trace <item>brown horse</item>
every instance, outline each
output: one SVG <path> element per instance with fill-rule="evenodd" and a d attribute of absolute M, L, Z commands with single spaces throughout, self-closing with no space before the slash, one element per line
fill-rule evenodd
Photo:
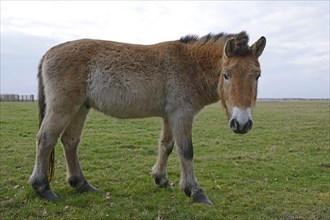
<path fill-rule="evenodd" d="M 40 197 L 50 200 L 55 200 L 59 197 L 51 191 L 49 183 L 53 175 L 54 163 L 54 147 L 59 137 L 63 145 L 67 166 L 67 182 L 79 192 L 92 191 L 96 190 L 85 178 L 80 167 L 77 153 L 77 149 L 88 112 L 92 108 L 111 116 L 119 118 L 138 118 L 154 116 L 163 117 L 163 128 L 159 143 L 158 159 L 152 170 L 152 175 L 156 184 L 163 188 L 169 186 L 167 174 L 167 162 L 176 141 L 181 164 L 181 177 L 180 186 L 187 196 L 192 197 L 193 201 L 212 204 L 195 178 L 193 167 L 192 127 L 194 116 L 205 106 L 220 100 L 227 112 L 230 128 L 236 133 L 247 133 L 253 126 L 251 112 L 256 100 L 258 79 L 260 75 L 260 66 L 257 58 L 262 54 L 267 40 L 263 36 L 251 46 L 248 45 L 248 35 L 244 32 L 237 34 L 211 34 L 201 37 L 191 35 L 183 37 L 179 40 L 160 43 L 153 45 L 138 45 L 107 41 L 85 39 L 64 43 L 50 49 L 43 57 L 39 66 L 39 99 L 40 129 L 37 135 L 36 148 L 36 160 L 33 172 L 30 178 L 33 187 Z"/>

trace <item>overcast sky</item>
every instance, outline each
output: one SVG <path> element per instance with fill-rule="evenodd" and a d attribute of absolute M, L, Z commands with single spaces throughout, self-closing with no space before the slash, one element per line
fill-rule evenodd
<path fill-rule="evenodd" d="M 262 74 L 259 85 L 259 98 L 329 98 L 329 1 L 245 1 L 241 2 L 231 1 L 173 1 L 169 2 L 161 1 L 133 1 L 129 2 L 123 1 L 58 1 L 1 1 L 1 93 L 37 94 L 37 82 L 36 78 L 38 62 L 42 56 L 50 47 L 63 42 L 81 38 L 92 38 L 142 44 L 151 44 L 163 41 L 176 40 L 187 34 L 195 34 L 202 35 L 222 32 L 235 33 L 246 30 L 250 36 L 251 44 L 262 36 L 267 37 L 267 45 L 260 59 Z"/>

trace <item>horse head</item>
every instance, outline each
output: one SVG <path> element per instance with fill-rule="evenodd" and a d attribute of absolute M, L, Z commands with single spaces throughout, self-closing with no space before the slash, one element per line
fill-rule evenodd
<path fill-rule="evenodd" d="M 234 38 L 229 39 L 225 44 L 223 51 L 222 70 L 220 78 L 220 95 L 221 101 L 226 110 L 230 128 L 236 133 L 244 134 L 250 131 L 253 125 L 252 112 L 257 96 L 258 79 L 259 79 L 261 72 L 260 65 L 258 59 L 265 47 L 266 43 L 265 37 L 262 37 L 251 46 L 248 45 L 248 36 L 243 33 Z"/>

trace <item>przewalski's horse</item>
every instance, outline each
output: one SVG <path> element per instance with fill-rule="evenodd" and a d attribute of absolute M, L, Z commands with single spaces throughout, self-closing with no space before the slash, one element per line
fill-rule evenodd
<path fill-rule="evenodd" d="M 54 147 L 59 137 L 63 145 L 67 166 L 67 182 L 79 192 L 96 190 L 85 178 L 80 167 L 77 153 L 77 149 L 88 112 L 92 108 L 111 116 L 119 118 L 139 118 L 155 116 L 163 118 L 163 128 L 159 143 L 158 158 L 152 172 L 155 183 L 161 187 L 169 186 L 167 174 L 167 162 L 176 141 L 181 165 L 181 177 L 180 186 L 187 196 L 192 197 L 193 201 L 212 204 L 195 178 L 193 167 L 192 127 L 194 116 L 205 106 L 221 100 L 229 118 L 229 127 L 236 133 L 246 133 L 253 127 L 251 112 L 256 100 L 258 80 L 260 76 L 260 66 L 257 58 L 262 54 L 267 40 L 263 36 L 251 46 L 248 45 L 248 35 L 244 32 L 237 34 L 211 34 L 201 37 L 189 35 L 176 41 L 165 42 L 153 45 L 137 45 L 107 41 L 86 39 L 69 42 L 53 47 L 43 57 L 39 66 L 39 99 L 40 129 L 37 135 L 36 148 L 36 160 L 33 172 L 30 178 L 33 187 L 40 197 L 50 200 L 55 200 L 59 197 L 52 192 L 49 183 L 53 175 L 54 163 Z"/>

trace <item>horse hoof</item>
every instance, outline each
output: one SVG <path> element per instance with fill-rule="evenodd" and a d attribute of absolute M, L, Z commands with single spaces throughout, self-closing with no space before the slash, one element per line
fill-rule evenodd
<path fill-rule="evenodd" d="M 71 187 L 75 188 L 77 192 L 81 193 L 86 192 L 90 192 L 90 191 L 94 192 L 98 191 L 97 188 L 96 188 L 88 183 L 88 182 L 84 177 L 78 176 L 80 177 L 75 176 L 74 177 L 70 177 L 67 181 Z"/>
<path fill-rule="evenodd" d="M 82 187 L 80 187 L 76 190 L 80 193 L 87 192 L 98 192 L 98 189 L 91 185 L 87 183 L 87 184 Z"/>
<path fill-rule="evenodd" d="M 38 194 L 40 197 L 49 201 L 57 201 L 59 198 L 57 195 L 50 190 L 49 190 L 42 192 L 38 192 Z"/>
<path fill-rule="evenodd" d="M 153 175 L 154 181 L 156 185 L 157 185 L 161 188 L 171 188 L 171 184 L 172 185 L 166 177 L 162 176 L 163 177 L 158 177 L 155 175 Z"/>
<path fill-rule="evenodd" d="M 213 204 L 208 198 L 205 194 L 206 193 L 201 193 L 194 195 L 192 198 L 193 202 L 198 203 L 204 203 L 208 205 L 212 205 Z"/>
<path fill-rule="evenodd" d="M 85 190 L 85 192 L 98 192 L 98 189 L 95 187 L 89 184 L 88 185 Z"/>
<path fill-rule="evenodd" d="M 32 186 L 33 188 L 36 192 L 40 198 L 50 201 L 55 201 L 59 199 L 59 197 L 54 193 L 52 191 L 50 187 L 49 183 L 47 179 L 43 179 L 43 180 L 36 181 L 38 180 L 33 181 Z"/>

